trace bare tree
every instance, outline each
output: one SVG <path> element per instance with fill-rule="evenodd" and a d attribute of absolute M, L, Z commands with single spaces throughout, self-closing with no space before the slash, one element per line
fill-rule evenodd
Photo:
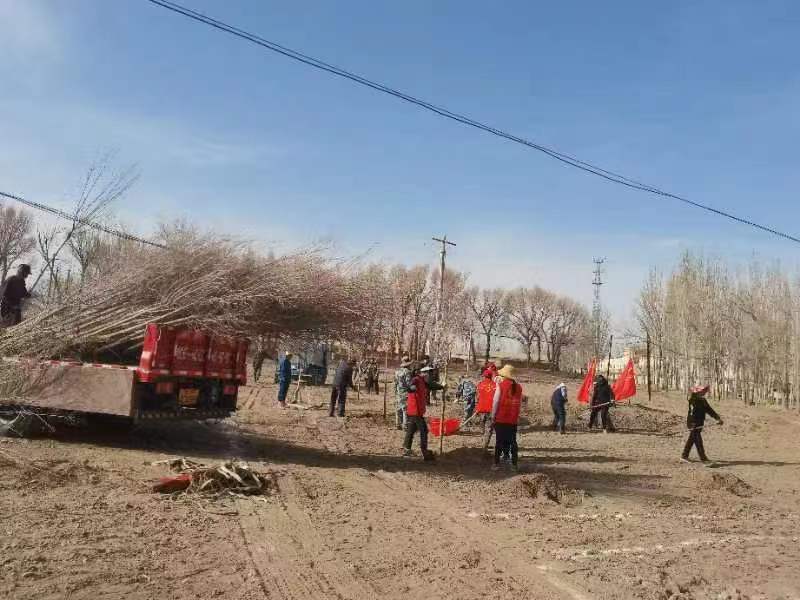
<path fill-rule="evenodd" d="M 755 261 L 735 271 L 719 260 L 686 252 L 666 278 L 652 273 L 640 293 L 638 319 L 644 335 L 649 333 L 654 350 L 656 382 L 661 388 L 686 390 L 688 386 L 701 382 L 711 384 L 713 392 L 720 400 L 732 395 L 746 403 L 774 402 L 787 406 L 800 404 L 800 282 L 789 277 L 777 264 L 765 266 Z"/>
<path fill-rule="evenodd" d="M 463 337 L 466 312 L 464 293 L 467 276 L 461 272 L 445 268 L 444 284 L 441 307 L 441 317 L 438 336 L 435 336 L 438 347 L 431 349 L 434 356 L 440 357 L 448 355 L 453 339 Z M 439 268 L 435 268 L 431 273 L 429 283 L 430 289 L 437 289 L 440 281 Z M 430 327 L 435 326 L 432 322 Z"/>
<path fill-rule="evenodd" d="M 520 343 L 525 351 L 528 365 L 532 360 L 532 349 L 535 342 L 537 349 L 537 360 L 541 361 L 542 342 L 546 335 L 545 326 L 553 311 L 556 296 L 538 286 L 534 288 L 518 288 L 509 293 L 507 309 L 513 337 Z"/>
<path fill-rule="evenodd" d="M 34 289 L 42 277 L 48 272 L 50 281 L 57 279 L 56 270 L 61 253 L 77 233 L 88 229 L 86 223 L 99 221 L 109 218 L 110 206 L 125 195 L 138 180 L 139 170 L 135 165 L 122 169 L 116 169 L 113 164 L 116 156 L 114 152 L 108 152 L 90 165 L 82 181 L 75 203 L 72 221 L 64 228 L 40 232 L 38 237 L 47 239 L 47 253 L 42 255 L 42 246 L 40 242 L 38 250 L 44 261 L 44 268 L 30 287 Z"/>
<path fill-rule="evenodd" d="M 417 266 L 410 269 L 409 275 L 410 279 L 411 311 L 410 315 L 411 335 L 408 346 L 411 355 L 418 357 L 423 353 L 425 345 L 427 332 L 427 325 L 433 312 L 433 290 L 429 284 L 429 266 Z"/>
<path fill-rule="evenodd" d="M 107 244 L 102 233 L 94 229 L 84 228 L 80 228 L 72 233 L 68 241 L 68 246 L 70 253 L 77 263 L 79 270 L 80 281 L 83 282 L 89 274 L 91 268 L 95 266 L 108 251 Z"/>
<path fill-rule="evenodd" d="M 548 327 L 548 350 L 551 368 L 555 371 L 559 370 L 563 350 L 567 347 L 576 343 L 580 337 L 585 336 L 590 325 L 591 318 L 587 309 L 576 301 L 566 297 L 560 297 L 555 300 L 553 314 Z"/>
<path fill-rule="evenodd" d="M 387 275 L 391 301 L 389 313 L 389 325 L 393 347 L 399 355 L 403 355 L 405 337 L 414 298 L 414 278 L 409 268 L 402 265 L 395 265 L 389 271 Z"/>
<path fill-rule="evenodd" d="M 476 321 L 480 327 L 485 339 L 485 348 L 484 357 L 487 362 L 490 356 L 492 339 L 506 322 L 507 318 L 507 310 L 506 291 L 500 288 L 480 290 L 477 286 L 466 291 L 466 300 Z"/>
<path fill-rule="evenodd" d="M 46 297 L 49 300 L 54 297 L 58 300 L 61 291 L 60 272 L 56 265 L 57 255 L 56 250 L 60 245 L 59 239 L 60 235 L 60 230 L 56 228 L 37 230 L 36 239 L 36 250 L 43 262 L 43 266 L 39 276 L 34 284 L 31 288 L 31 290 L 46 272 L 48 276 Z"/>
<path fill-rule="evenodd" d="M 34 249 L 36 243 L 32 234 L 33 228 L 33 220 L 31 214 L 24 210 L 19 210 L 9 206 L 0 206 L 0 282 L 5 280 L 13 263 L 27 255 Z"/>

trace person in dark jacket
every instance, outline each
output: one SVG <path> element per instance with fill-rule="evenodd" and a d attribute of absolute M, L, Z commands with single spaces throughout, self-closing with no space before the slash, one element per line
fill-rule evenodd
<path fill-rule="evenodd" d="M 353 373 L 356 363 L 355 359 L 346 360 L 342 359 L 339 364 L 335 373 L 331 392 L 330 403 L 329 416 L 333 418 L 338 403 L 338 417 L 345 417 L 345 407 L 348 388 L 355 389 L 353 382 Z"/>
<path fill-rule="evenodd" d="M 439 375 L 438 370 L 433 364 L 429 355 L 426 354 L 421 357 L 419 365 L 419 371 L 424 377 L 428 386 L 427 401 L 429 407 L 432 403 L 432 397 L 435 401 L 437 399 L 435 393 L 439 388 L 434 385 L 439 382 Z"/>
<path fill-rule="evenodd" d="M 589 429 L 593 428 L 597 422 L 597 416 L 600 415 L 604 433 L 614 432 L 614 428 L 609 411 L 614 401 L 614 392 L 604 375 L 598 375 L 594 387 L 591 403 L 592 408 L 589 423 Z"/>
<path fill-rule="evenodd" d="M 717 420 L 721 426 L 723 423 L 722 419 L 708 403 L 706 396 L 710 388 L 709 386 L 697 386 L 692 388 L 688 399 L 687 428 L 689 431 L 689 436 L 684 447 L 681 459 L 684 462 L 690 462 L 689 457 L 692 447 L 696 447 L 700 460 L 705 463 L 709 461 L 705 453 L 702 435 L 702 431 L 705 424 L 706 414 Z"/>
<path fill-rule="evenodd" d="M 366 372 L 366 381 L 367 393 L 372 393 L 379 394 L 379 378 L 380 370 L 375 358 L 371 358 L 367 363 Z"/>
<path fill-rule="evenodd" d="M 446 384 L 439 383 L 438 377 L 433 374 L 435 368 L 429 365 L 419 369 L 419 374 L 425 379 L 427 391 L 426 392 L 426 403 L 429 407 L 431 403 L 430 397 L 432 392 L 443 390 L 446 388 Z"/>
<path fill-rule="evenodd" d="M 2 296 L 0 299 L 0 318 L 5 326 L 11 326 L 19 324 L 22 319 L 21 307 L 23 299 L 29 298 L 30 294 L 26 287 L 25 280 L 31 273 L 31 269 L 29 265 L 25 264 L 20 264 L 16 274 L 7 278 L 3 285 Z"/>
<path fill-rule="evenodd" d="M 554 431 L 558 431 L 562 434 L 565 434 L 566 418 L 566 405 L 568 400 L 567 393 L 567 388 L 564 383 L 560 383 L 551 396 L 551 406 L 554 416 L 552 427 Z"/>
<path fill-rule="evenodd" d="M 278 401 L 281 407 L 285 408 L 287 395 L 292 379 L 292 367 L 291 360 L 293 355 L 291 352 L 287 351 L 279 363 L 278 368 L 278 383 L 279 387 L 278 392 Z"/>

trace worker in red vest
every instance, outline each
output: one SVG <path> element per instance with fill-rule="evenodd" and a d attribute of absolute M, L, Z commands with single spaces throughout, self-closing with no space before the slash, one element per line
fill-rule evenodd
<path fill-rule="evenodd" d="M 486 368 L 482 374 L 483 378 L 477 387 L 477 402 L 476 411 L 482 424 L 484 441 L 484 449 L 487 449 L 491 439 L 492 433 L 491 413 L 495 390 L 494 378 L 496 375 L 496 369 Z"/>
<path fill-rule="evenodd" d="M 510 458 L 513 470 L 518 470 L 518 458 L 517 429 L 523 393 L 521 385 L 514 380 L 514 367 L 506 364 L 499 372 L 495 382 L 496 386 L 492 409 L 492 418 L 496 437 L 493 470 L 499 469 L 501 453 L 506 459 Z"/>
<path fill-rule="evenodd" d="M 414 376 L 411 383 L 411 390 L 408 394 L 406 413 L 407 417 L 403 456 L 412 456 L 411 448 L 415 432 L 420 431 L 420 448 L 424 461 L 435 461 L 435 455 L 428 448 L 428 428 L 424 417 L 426 411 L 429 395 L 429 387 L 427 379 L 429 367 L 414 371 Z"/>

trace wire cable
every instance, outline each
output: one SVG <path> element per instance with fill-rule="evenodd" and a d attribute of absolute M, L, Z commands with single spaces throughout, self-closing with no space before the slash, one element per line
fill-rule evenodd
<path fill-rule="evenodd" d="M 32 208 L 55 215 L 59 217 L 97 230 L 119 238 L 140 243 L 147 245 L 164 249 L 165 245 L 130 234 L 68 213 L 62 210 L 37 202 L 25 199 L 19 196 L 0 191 L 0 197 L 15 201 Z"/>
<path fill-rule="evenodd" d="M 560 162 L 620 185 L 659 196 L 675 200 L 796 243 L 800 243 L 800 238 L 734 214 L 658 188 L 545 146 L 499 129 L 408 94 L 266 39 L 213 18 L 197 11 L 185 7 L 169 0 L 147 0 L 148 2 L 235 36 L 312 67 L 349 80 L 377 91 L 388 94 L 449 119 L 539 151 Z"/>

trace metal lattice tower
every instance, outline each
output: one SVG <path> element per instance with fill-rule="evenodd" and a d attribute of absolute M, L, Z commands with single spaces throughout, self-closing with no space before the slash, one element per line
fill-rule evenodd
<path fill-rule="evenodd" d="M 594 335 L 594 356 L 599 357 L 604 340 L 600 339 L 601 335 L 602 307 L 601 302 L 600 289 L 603 284 L 602 277 L 603 271 L 602 266 L 606 258 L 593 258 L 594 267 L 592 284 L 594 287 L 594 294 L 592 314 Z"/>

